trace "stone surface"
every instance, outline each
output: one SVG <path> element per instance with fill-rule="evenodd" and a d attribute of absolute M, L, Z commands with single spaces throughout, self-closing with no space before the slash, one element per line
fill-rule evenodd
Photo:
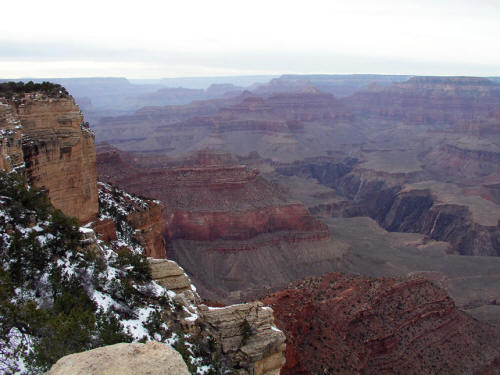
<path fill-rule="evenodd" d="M 231 359 L 233 365 L 240 369 L 239 374 L 266 375 L 277 375 L 284 363 L 285 337 L 283 333 L 274 327 L 273 310 L 259 302 L 255 302 L 214 308 L 203 305 L 199 305 L 200 319 L 204 324 L 206 332 L 214 337 L 223 354 Z"/>
<path fill-rule="evenodd" d="M 134 343 L 130 344 L 124 343 L 103 347 L 80 353 L 68 355 L 58 360 L 46 374 L 51 375 L 135 375 L 139 374 L 160 375 L 188 375 L 190 374 L 180 354 L 165 344 L 154 342 L 149 342 L 145 344 Z"/>
<path fill-rule="evenodd" d="M 78 107 L 72 98 L 46 98 L 34 93 L 15 103 L 2 104 L 0 110 L 0 125 L 4 135 L 13 131 L 9 128 L 15 127 L 14 133 L 3 139 L 0 152 L 3 156 L 1 166 L 5 169 L 11 169 L 24 161 L 26 173 L 30 184 L 47 189 L 50 198 L 55 207 L 61 209 L 65 214 L 76 217 L 81 221 L 86 221 L 94 217 L 97 213 L 97 194 L 94 137 L 91 131 L 82 125 L 83 118 Z M 9 154 L 9 163 L 5 162 L 5 154 Z"/>
<path fill-rule="evenodd" d="M 318 278 L 305 279 L 292 284 L 288 289 L 275 293 L 263 300 L 275 310 L 276 325 L 287 335 L 286 363 L 281 374 L 359 373 L 374 374 L 416 373 L 421 374 L 493 374 L 499 371 L 498 361 L 500 357 L 500 330 L 478 322 L 456 309 L 452 299 L 441 289 L 424 279 L 405 279 L 371 278 L 334 273 Z"/>
<path fill-rule="evenodd" d="M 184 271 L 176 262 L 164 259 L 149 259 L 152 273 L 152 277 L 157 283 L 166 288 L 178 293 L 191 289 L 191 282 L 188 276 L 184 272 Z"/>

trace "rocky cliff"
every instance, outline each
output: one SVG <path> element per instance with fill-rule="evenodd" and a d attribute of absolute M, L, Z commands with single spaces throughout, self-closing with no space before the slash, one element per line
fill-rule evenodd
<path fill-rule="evenodd" d="M 178 266 L 175 262 L 155 259 L 150 261 L 152 269 L 152 277 L 158 284 L 175 292 L 174 301 L 187 311 L 191 311 L 192 315 L 179 320 L 183 330 L 208 345 L 213 361 L 219 363 L 221 372 L 230 369 L 239 375 L 278 375 L 285 361 L 284 352 L 286 347 L 284 334 L 274 326 L 273 310 L 259 302 L 246 303 L 220 307 L 211 307 L 200 303 L 200 298 L 183 269 Z"/>
<path fill-rule="evenodd" d="M 229 358 L 236 367 L 242 369 L 236 372 L 240 374 L 262 375 L 278 375 L 285 362 L 284 354 L 285 348 L 285 335 L 274 326 L 273 310 L 259 302 L 255 302 L 224 307 L 215 307 L 200 306 L 200 319 L 208 334 L 212 335 L 220 347 L 221 354 Z"/>
<path fill-rule="evenodd" d="M 61 209 L 65 214 L 76 217 L 83 222 L 97 215 L 97 174 L 95 163 L 94 135 L 84 123 L 80 110 L 71 97 L 51 97 L 38 92 L 24 94 L 24 97 L 13 100 L 3 99 L 0 118 L 4 138 L 2 142 L 3 167 L 10 170 L 21 164 L 21 155 L 24 162 L 26 175 L 30 184 L 47 189 L 51 200 L 56 208 Z"/>
<path fill-rule="evenodd" d="M 275 310 L 277 324 L 287 335 L 286 362 L 281 374 L 357 373 L 376 374 L 412 373 L 427 374 L 493 374 L 498 370 L 500 333 L 498 329 L 478 322 L 456 309 L 452 300 L 445 292 L 424 279 L 377 279 L 333 273 L 319 278 L 306 279 L 292 284 L 288 289 L 275 293 L 263 300 Z"/>

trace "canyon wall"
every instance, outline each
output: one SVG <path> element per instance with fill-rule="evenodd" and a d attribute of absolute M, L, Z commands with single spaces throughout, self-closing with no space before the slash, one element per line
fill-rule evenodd
<path fill-rule="evenodd" d="M 240 164 L 228 153 L 203 150 L 177 158 L 164 159 L 163 167 L 147 168 L 149 157 L 141 154 L 121 152 L 108 146 L 100 146 L 98 156 L 98 166 L 101 177 L 133 192 L 160 200 L 164 205 L 163 215 L 164 221 L 163 233 L 166 243 L 167 257 L 180 263 L 193 278 L 203 296 L 215 300 L 227 302 L 241 301 L 243 295 L 250 297 L 269 288 L 284 285 L 298 277 L 318 274 L 331 269 L 343 252 L 345 247 L 333 245 L 327 226 L 312 216 L 303 204 L 291 198 L 285 190 L 263 178 L 257 170 Z M 318 266 L 322 259 L 326 261 Z"/>
<path fill-rule="evenodd" d="M 456 124 L 486 116 L 500 105 L 500 85 L 485 78 L 461 77 L 414 77 L 405 82 L 394 83 L 388 86 L 382 86 L 374 85 L 351 96 L 342 100 L 345 105 L 359 115 L 370 117 L 375 117 L 403 121 L 416 125 L 433 124 L 442 125 Z"/>

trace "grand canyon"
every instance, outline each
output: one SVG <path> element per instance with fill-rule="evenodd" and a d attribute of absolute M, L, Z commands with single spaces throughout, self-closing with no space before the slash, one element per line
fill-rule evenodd
<path fill-rule="evenodd" d="M 172 292 L 172 309 L 157 310 L 166 325 L 186 333 L 205 359 L 217 352 L 217 371 L 226 368 L 239 374 L 500 374 L 500 80 L 496 78 L 377 75 L 284 75 L 244 84 L 222 84 L 208 80 L 204 88 L 169 87 L 165 84 L 133 84 L 124 79 L 77 80 L 61 79 L 70 94 L 29 91 L 14 99 L 6 95 L 0 100 L 1 152 L 0 166 L 7 171 L 22 171 L 28 184 L 46 191 L 54 207 L 77 219 L 88 239 L 82 251 L 129 252 L 147 257 L 153 282 Z M 180 350 L 159 324 L 150 338 L 168 343 Z M 120 301 L 111 303 L 119 321 L 124 319 Z M 150 308 L 158 301 L 149 295 Z M 96 288 L 103 295 L 109 287 Z"/>

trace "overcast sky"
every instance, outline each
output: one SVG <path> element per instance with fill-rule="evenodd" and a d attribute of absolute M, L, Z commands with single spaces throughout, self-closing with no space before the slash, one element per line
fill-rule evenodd
<path fill-rule="evenodd" d="M 168 1 L 138 0 L 134 1 L 94 0 L 79 1 L 61 0 L 2 1 L 0 29 L 0 78 L 35 77 L 123 76 L 131 78 L 299 73 L 371 73 L 500 76 L 500 0 L 327 0 L 285 0 L 184 0 Z"/>

